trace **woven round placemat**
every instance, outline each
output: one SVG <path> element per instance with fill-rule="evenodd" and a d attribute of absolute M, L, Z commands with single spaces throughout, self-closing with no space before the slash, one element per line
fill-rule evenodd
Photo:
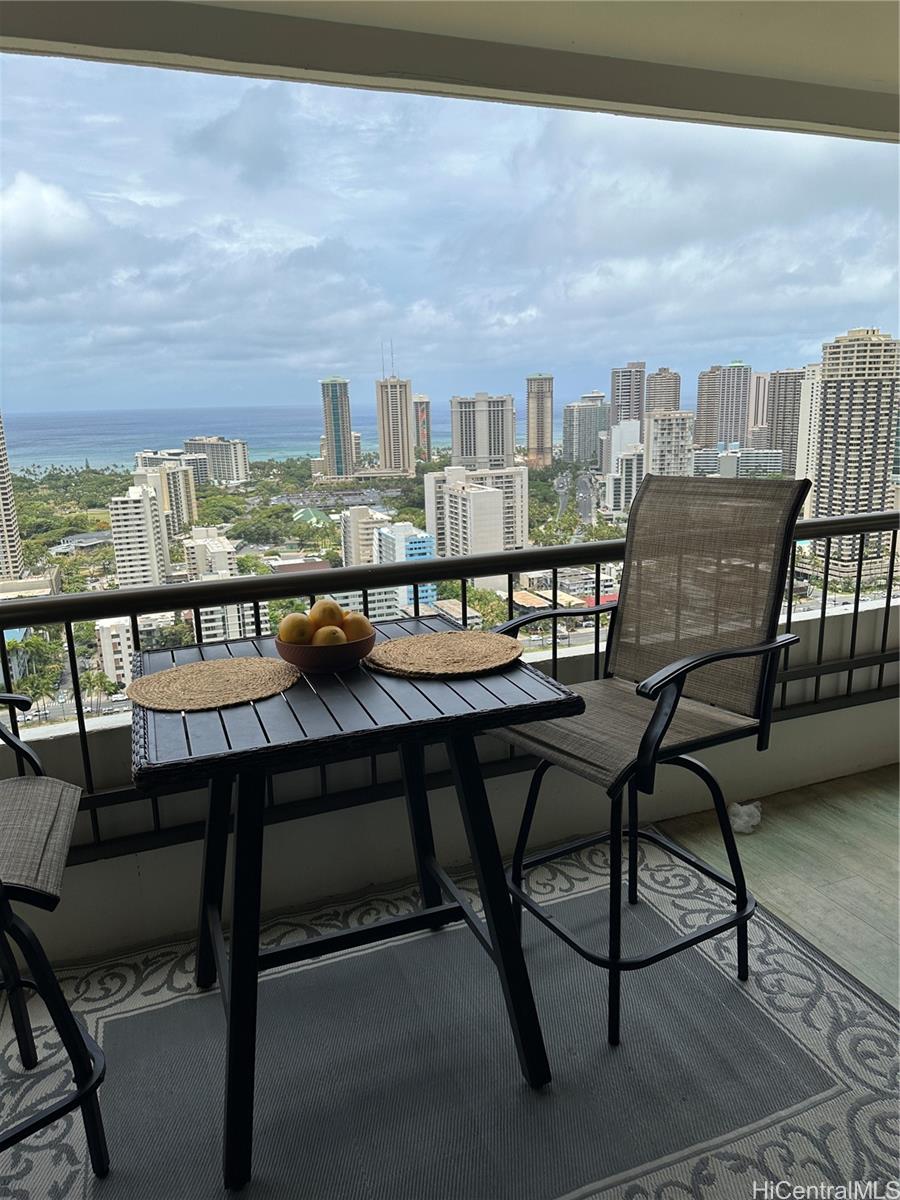
<path fill-rule="evenodd" d="M 475 631 L 448 631 L 394 639 L 377 645 L 365 660 L 366 664 L 385 673 L 409 677 L 436 678 L 472 676 L 498 670 L 516 660 L 522 654 L 522 647 L 515 639 L 499 634 Z"/>
<path fill-rule="evenodd" d="M 125 691 L 131 699 L 145 708 L 164 711 L 199 711 L 226 707 L 271 696 L 292 686 L 300 674 L 291 664 L 276 659 L 259 657 L 226 659 L 185 664 L 134 680 Z"/>

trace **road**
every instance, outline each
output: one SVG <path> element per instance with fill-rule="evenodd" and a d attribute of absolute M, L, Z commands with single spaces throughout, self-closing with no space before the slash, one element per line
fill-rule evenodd
<path fill-rule="evenodd" d="M 558 496 L 558 505 L 557 520 L 561 519 L 568 504 L 571 487 L 571 477 L 568 471 L 556 477 L 553 484 Z"/>
<path fill-rule="evenodd" d="M 582 473 L 578 477 L 576 483 L 576 509 L 580 520 L 588 526 L 594 523 L 594 506 L 590 479 L 587 474 Z"/>

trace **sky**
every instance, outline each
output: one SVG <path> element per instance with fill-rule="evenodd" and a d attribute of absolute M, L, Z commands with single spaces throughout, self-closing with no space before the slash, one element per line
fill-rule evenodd
<path fill-rule="evenodd" d="M 897 335 L 898 147 L 849 140 L 74 61 L 7 55 L 0 60 L 2 231 L 2 383 L 4 408 L 23 410 L 295 403 L 319 396 L 318 380 L 333 373 L 349 377 L 354 406 L 372 403 L 383 343 L 393 341 L 395 370 L 437 402 L 478 390 L 523 394 L 526 373 L 552 372 L 559 404 L 595 388 L 609 392 L 610 368 L 638 358 L 682 372 L 684 401 L 692 403 L 699 369 L 740 358 L 758 370 L 795 367 L 819 359 L 821 343 L 854 326 L 879 326 Z"/>

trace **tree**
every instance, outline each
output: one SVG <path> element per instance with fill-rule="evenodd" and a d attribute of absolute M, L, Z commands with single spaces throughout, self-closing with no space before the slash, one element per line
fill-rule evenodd
<path fill-rule="evenodd" d="M 262 557 L 252 554 L 238 555 L 236 560 L 238 569 L 240 575 L 265 575 L 270 573 L 270 569 Z"/>

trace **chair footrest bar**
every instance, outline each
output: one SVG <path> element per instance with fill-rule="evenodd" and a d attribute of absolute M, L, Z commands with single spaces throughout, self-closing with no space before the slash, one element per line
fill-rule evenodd
<path fill-rule="evenodd" d="M 608 970 L 614 968 L 625 971 L 642 969 L 731 929 L 749 920 L 756 908 L 756 898 L 748 894 L 747 903 L 738 911 L 716 921 L 692 934 L 676 939 L 646 954 L 612 959 L 607 955 L 591 951 L 580 942 L 563 926 L 547 914 L 546 910 L 510 880 L 509 887 L 513 895 L 540 921 L 579 955 L 594 965 Z"/>
<path fill-rule="evenodd" d="M 92 1070 L 88 1079 L 72 1091 L 39 1113 L 33 1115 L 0 1134 L 0 1153 L 8 1149 L 71 1112 L 80 1106 L 86 1097 L 97 1090 L 104 1079 L 106 1071 L 106 1061 L 103 1051 L 96 1042 L 84 1029 L 79 1029 L 92 1063 Z"/>
<path fill-rule="evenodd" d="M 260 950 L 258 968 L 261 973 L 281 966 L 304 961 L 419 931 L 438 928 L 465 918 L 458 904 L 451 903 L 385 919 L 344 931 L 318 936 L 299 943 Z"/>

